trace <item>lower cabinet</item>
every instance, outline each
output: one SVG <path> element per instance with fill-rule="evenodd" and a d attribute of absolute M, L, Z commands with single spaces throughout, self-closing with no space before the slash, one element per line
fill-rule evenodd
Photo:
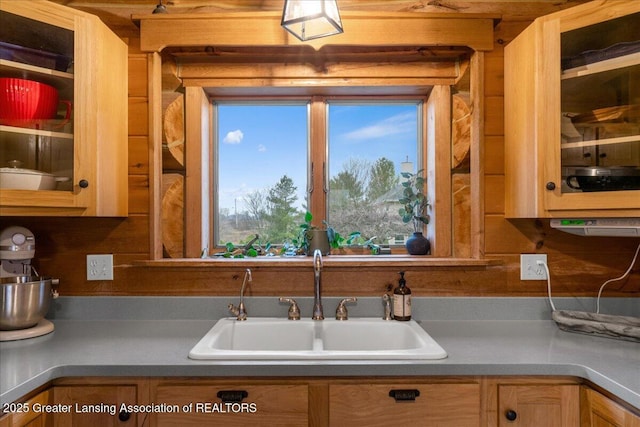
<path fill-rule="evenodd" d="M 47 389 L 26 400 L 11 404 L 9 408 L 2 409 L 10 409 L 12 413 L 0 418 L 0 427 L 44 427 L 53 426 L 53 416 L 46 411 L 38 410 L 38 408 L 53 404 L 53 393 L 51 389 Z"/>
<path fill-rule="evenodd" d="M 498 384 L 498 411 L 497 418 L 499 427 L 538 427 L 542 426 L 549 427 L 580 427 L 580 411 L 579 386 L 574 384 L 566 385 L 550 385 L 528 384 L 517 385 L 505 384 Z"/>
<path fill-rule="evenodd" d="M 426 426 L 455 427 L 480 426 L 481 412 L 481 391 L 479 382 L 469 383 L 398 383 L 389 382 L 377 384 L 329 384 L 329 426 L 377 427 L 396 426 Z"/>
<path fill-rule="evenodd" d="M 77 427 L 127 426 L 146 427 L 223 425 L 279 427 L 334 427 L 349 426 L 383 427 L 400 425 L 459 427 L 640 427 L 640 408 L 627 408 L 589 387 L 579 379 L 554 377 L 459 377 L 386 378 L 244 378 L 222 379 L 184 378 L 74 378 L 56 380 L 47 388 L 7 406 L 2 410 L 10 413 L 0 417 L 0 427 Z"/>
<path fill-rule="evenodd" d="M 53 414 L 54 423 L 55 427 L 89 426 L 93 427 L 138 426 L 138 413 L 128 408 L 137 403 L 137 385 L 58 385 L 53 388 L 54 401 L 61 409 L 70 408 Z"/>
<path fill-rule="evenodd" d="M 249 382 L 227 382 L 200 380 L 195 379 L 182 381 L 168 380 L 152 381 L 151 392 L 151 401 L 160 406 L 159 411 L 151 414 L 151 426 L 170 426 L 245 425 L 270 427 L 281 426 L 307 426 L 309 418 L 309 387 L 306 383 L 293 381 L 263 383 L 258 380 Z"/>
<path fill-rule="evenodd" d="M 582 386 L 580 391 L 581 395 L 581 426 L 586 427 L 640 427 L 640 416 L 633 413 L 596 391 L 587 387 Z"/>
<path fill-rule="evenodd" d="M 146 402 L 148 397 L 147 379 L 79 378 L 56 380 L 46 389 L 27 399 L 19 400 L 3 410 L 9 409 L 10 414 L 0 420 L 0 427 L 76 427 L 149 426 L 148 421 L 134 407 L 140 402 Z"/>

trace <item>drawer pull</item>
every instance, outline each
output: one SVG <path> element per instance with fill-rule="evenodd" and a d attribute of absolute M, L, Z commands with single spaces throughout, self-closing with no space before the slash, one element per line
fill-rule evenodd
<path fill-rule="evenodd" d="M 248 392 L 244 390 L 222 390 L 217 392 L 217 397 L 220 398 L 223 403 L 241 403 L 244 398 L 248 397 Z"/>
<path fill-rule="evenodd" d="M 415 401 L 416 397 L 420 396 L 420 391 L 416 389 L 408 389 L 404 390 L 389 390 L 389 396 L 393 398 L 398 402 L 405 401 Z"/>

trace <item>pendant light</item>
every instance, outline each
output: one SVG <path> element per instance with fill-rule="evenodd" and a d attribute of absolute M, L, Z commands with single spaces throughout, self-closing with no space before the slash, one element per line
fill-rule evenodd
<path fill-rule="evenodd" d="M 342 33 L 343 30 L 336 0 L 285 0 L 281 26 L 302 41 L 315 39 Z"/>

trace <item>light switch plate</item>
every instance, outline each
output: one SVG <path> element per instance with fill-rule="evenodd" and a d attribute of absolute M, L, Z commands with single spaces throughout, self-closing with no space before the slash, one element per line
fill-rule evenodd
<path fill-rule="evenodd" d="M 87 255 L 87 281 L 108 280 L 113 280 L 113 254 L 103 254 L 101 255 Z"/>

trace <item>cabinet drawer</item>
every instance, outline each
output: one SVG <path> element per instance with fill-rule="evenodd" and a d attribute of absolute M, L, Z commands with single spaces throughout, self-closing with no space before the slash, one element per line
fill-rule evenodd
<path fill-rule="evenodd" d="M 155 421 L 152 425 L 163 426 L 241 425 L 262 426 L 308 426 L 308 386 L 304 384 L 276 384 L 250 385 L 242 383 L 218 383 L 207 385 L 167 384 L 158 385 L 152 392 L 154 402 L 158 404 L 177 405 L 178 411 L 153 414 Z"/>
<path fill-rule="evenodd" d="M 331 426 L 347 425 L 368 427 L 398 425 L 430 425 L 463 427 L 480 425 L 480 384 L 430 384 L 391 383 L 387 384 L 330 385 L 329 416 Z"/>

